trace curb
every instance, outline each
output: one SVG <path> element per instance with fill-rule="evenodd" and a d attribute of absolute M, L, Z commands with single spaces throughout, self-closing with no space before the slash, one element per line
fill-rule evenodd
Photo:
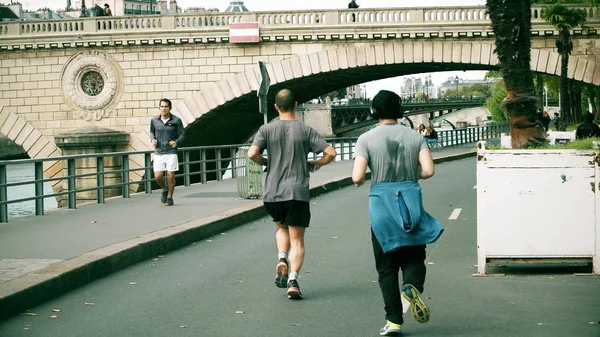
<path fill-rule="evenodd" d="M 57 297 L 86 284 L 135 264 L 186 246 L 217 234 L 259 219 L 267 215 L 261 200 L 251 204 L 157 231 L 132 239 L 110 245 L 52 265 L 7 282 L 0 284 L 0 320 L 5 319 Z M 310 189 L 310 197 L 313 198 L 352 185 L 351 176 L 327 181 Z M 437 164 L 476 156 L 476 151 L 464 153 L 438 158 L 433 161 Z M 370 171 L 366 179 L 370 179 Z"/>

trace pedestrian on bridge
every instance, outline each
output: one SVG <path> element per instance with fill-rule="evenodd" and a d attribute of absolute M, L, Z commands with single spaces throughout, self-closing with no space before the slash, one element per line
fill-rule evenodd
<path fill-rule="evenodd" d="M 352 1 L 348 4 L 348 8 L 351 9 L 358 9 L 359 7 L 355 0 L 350 0 Z M 356 21 L 356 17 L 354 13 L 352 15 L 352 22 L 354 22 Z"/>
<path fill-rule="evenodd" d="M 311 218 L 309 202 L 309 171 L 315 171 L 331 162 L 337 154 L 334 148 L 314 129 L 296 120 L 295 113 L 298 104 L 290 90 L 282 89 L 275 96 L 275 108 L 279 114 L 279 120 L 261 126 L 256 134 L 248 153 L 249 159 L 261 165 L 267 165 L 265 182 L 263 188 L 263 200 L 265 208 L 276 224 L 276 244 L 278 251 L 278 262 L 276 266 L 275 285 L 280 288 L 287 288 L 287 294 L 289 299 L 303 299 L 298 283 L 298 275 L 304 260 L 304 235 Z M 306 162 L 310 152 L 317 154 L 323 152 L 323 156 L 318 160 Z M 265 149 L 268 154 L 268 160 L 261 155 Z"/>
<path fill-rule="evenodd" d="M 161 198 L 161 202 L 168 206 L 174 205 L 173 198 L 174 190 L 176 182 L 175 177 L 175 173 L 179 168 L 178 164 L 177 147 L 184 141 L 184 127 L 181 119 L 171 113 L 172 104 L 169 99 L 163 98 L 159 102 L 160 115 L 153 118 L 150 123 L 150 133 L 152 145 L 154 146 L 154 160 L 153 164 L 156 183 L 162 188 Z M 167 186 L 165 186 L 164 179 L 164 171 L 167 171 Z"/>
<path fill-rule="evenodd" d="M 371 186 L 369 196 L 369 215 L 371 226 L 371 237 L 379 283 L 383 296 L 386 315 L 386 324 L 380 331 L 381 336 L 392 336 L 401 334 L 403 321 L 401 296 L 410 303 L 412 315 L 419 322 L 424 323 L 429 320 L 430 312 L 420 295 L 423 291 L 426 273 L 425 260 L 426 244 L 436 241 L 443 231 L 440 224 L 424 210 L 418 180 L 432 177 L 435 171 L 431 153 L 422 136 L 411 129 L 400 124 L 396 121 L 404 116 L 400 96 L 390 91 L 382 90 L 373 98 L 371 112 L 373 118 L 379 121 L 378 127 L 363 134 L 357 139 L 352 179 L 357 188 L 364 183 L 367 167 L 371 170 Z M 401 268 L 403 276 L 403 287 L 399 288 L 399 278 L 398 273 Z"/>

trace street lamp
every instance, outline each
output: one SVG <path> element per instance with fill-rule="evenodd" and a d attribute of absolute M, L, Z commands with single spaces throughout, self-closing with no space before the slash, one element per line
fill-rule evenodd
<path fill-rule="evenodd" d="M 548 89 L 545 85 L 544 89 L 545 99 L 545 104 L 544 111 L 547 111 L 548 109 Z"/>
<path fill-rule="evenodd" d="M 456 91 L 457 99 L 459 98 L 459 78 L 457 74 L 455 78 L 456 87 Z"/>

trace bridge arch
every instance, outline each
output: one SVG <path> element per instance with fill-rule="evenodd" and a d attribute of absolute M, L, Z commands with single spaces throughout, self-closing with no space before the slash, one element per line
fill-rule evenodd
<path fill-rule="evenodd" d="M 7 109 L 0 106 L 0 133 L 12 141 L 23 149 L 31 159 L 40 158 L 49 158 L 63 155 L 61 149 L 57 147 L 54 141 L 43 134 L 21 116 Z M 59 159 L 54 161 L 47 161 L 43 163 L 44 175 L 47 178 L 55 178 L 63 176 L 63 164 Z M 63 180 L 55 180 L 50 183 L 54 192 L 58 193 L 63 191 Z"/>
<path fill-rule="evenodd" d="M 273 93 L 284 87 L 293 90 L 300 103 L 337 89 L 375 80 L 418 73 L 453 70 L 490 70 L 498 68 L 498 60 L 492 43 L 473 41 L 424 41 L 419 42 L 403 41 L 397 42 L 347 43 L 338 48 L 289 57 L 285 59 L 267 63 L 266 67 L 271 80 L 271 88 L 269 96 L 269 120 L 276 116 L 273 106 Z M 181 117 L 186 125 L 186 145 L 208 145 L 242 143 L 262 124 L 263 118 L 258 112 L 258 100 L 255 94 L 259 84 L 259 75 L 256 67 L 211 84 L 187 98 L 174 103 L 173 113 Z M 586 83 L 600 85 L 600 67 L 597 62 L 573 55 L 570 59 L 568 77 Z M 536 72 L 560 76 L 560 55 L 556 52 L 540 49 L 531 49 L 531 69 Z"/>

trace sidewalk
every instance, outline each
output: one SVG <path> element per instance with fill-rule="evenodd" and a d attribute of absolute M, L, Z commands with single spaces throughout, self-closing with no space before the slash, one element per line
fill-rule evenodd
<path fill-rule="evenodd" d="M 11 219 L 10 223 L 0 224 L 0 319 L 20 312 L 108 274 L 230 229 L 258 219 L 266 215 L 261 201 L 240 199 L 237 192 L 237 183 L 234 178 L 224 181 L 186 187 L 177 187 L 174 198 L 176 206 L 168 208 L 160 203 L 158 193 L 132 195 L 131 199 L 115 198 L 108 200 L 105 205 L 91 204 L 82 206 L 74 210 L 63 209 L 51 212 L 43 216 L 33 216 Z M 311 196 L 315 196 L 350 185 L 351 161 L 343 161 L 326 166 L 311 176 Z M 446 148 L 432 153 L 436 163 L 476 156 L 474 143 L 463 147 Z"/>

